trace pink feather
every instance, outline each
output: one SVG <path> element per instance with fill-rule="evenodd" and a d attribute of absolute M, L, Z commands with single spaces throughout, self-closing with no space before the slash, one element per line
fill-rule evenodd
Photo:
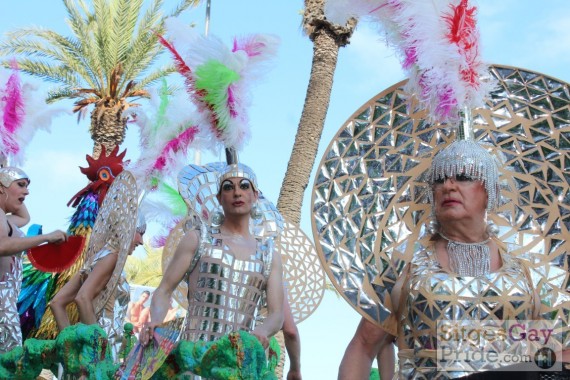
<path fill-rule="evenodd" d="M 179 73 L 184 76 L 186 85 L 189 92 L 192 93 L 194 88 L 194 79 L 190 67 L 186 64 L 184 60 L 174 46 L 167 41 L 162 35 L 156 34 L 159 42 L 171 52 L 174 58 L 175 65 Z"/>
<path fill-rule="evenodd" d="M 14 72 L 9 78 L 6 84 L 5 94 L 3 98 L 5 105 L 3 117 L 4 130 L 8 133 L 9 141 L 5 141 L 6 147 L 9 153 L 17 153 L 19 150 L 19 146 L 12 137 L 22 125 L 24 116 L 24 104 L 21 90 L 21 86 L 19 76 L 17 70 L 14 70 Z"/>
<path fill-rule="evenodd" d="M 252 36 L 247 36 L 249 37 L 234 38 L 232 52 L 240 51 L 244 51 L 248 56 L 248 57 L 252 57 L 260 55 L 263 51 L 266 45 L 262 42 L 256 39 Z"/>
<path fill-rule="evenodd" d="M 159 156 L 155 161 L 153 168 L 160 171 L 167 165 L 167 158 L 171 152 L 179 152 L 179 151 L 187 149 L 189 145 L 194 139 L 199 130 L 197 126 L 193 126 L 185 130 L 180 134 L 176 137 L 168 142 L 162 150 L 161 154 Z"/>

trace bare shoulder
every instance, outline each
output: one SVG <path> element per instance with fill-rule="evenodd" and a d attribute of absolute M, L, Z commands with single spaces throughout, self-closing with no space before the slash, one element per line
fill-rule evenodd
<path fill-rule="evenodd" d="M 178 246 L 178 250 L 189 251 L 189 253 L 193 253 L 198 246 L 200 239 L 200 230 L 190 230 L 185 233 L 180 241 Z"/>

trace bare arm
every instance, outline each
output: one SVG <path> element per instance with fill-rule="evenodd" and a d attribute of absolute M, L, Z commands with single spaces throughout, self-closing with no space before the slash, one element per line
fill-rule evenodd
<path fill-rule="evenodd" d="M 395 343 L 391 343 L 384 346 L 380 351 L 377 356 L 378 367 L 381 379 L 391 379 L 394 377 L 395 367 Z"/>
<path fill-rule="evenodd" d="M 281 258 L 278 253 L 273 253 L 271 273 L 267 282 L 267 316 L 262 324 L 256 327 L 251 333 L 256 336 L 265 348 L 267 348 L 269 344 L 269 337 L 273 336 L 282 328 L 284 319 L 283 312 L 283 293 L 284 295 L 282 276 L 282 267 Z"/>
<path fill-rule="evenodd" d="M 295 323 L 287 297 L 285 295 L 284 300 L 284 318 L 283 329 L 285 344 L 290 364 L 287 376 L 287 380 L 302 380 L 301 371 L 301 364 L 300 357 L 301 345 L 299 332 L 296 323 Z"/>
<path fill-rule="evenodd" d="M 353 337 L 346 350 L 340 365 L 338 379 L 341 380 L 369 380 L 373 360 L 381 353 L 388 352 L 387 346 L 393 345 L 393 336 L 363 317 Z M 390 368 L 381 368 L 383 374 Z M 383 366 L 384 362 L 378 365 Z M 392 374 L 394 370 L 392 367 Z"/>
<path fill-rule="evenodd" d="M 151 322 L 146 326 L 151 329 L 158 325 L 163 321 L 170 306 L 171 295 L 183 278 L 190 265 L 191 261 L 198 246 L 199 242 L 198 232 L 193 230 L 186 233 L 180 242 L 175 252 L 172 260 L 168 266 L 157 289 L 154 291 L 150 307 L 150 316 Z M 142 344 L 148 344 L 149 340 L 148 331 L 142 330 L 139 338 Z"/>
<path fill-rule="evenodd" d="M 0 256 L 8 256 L 20 253 L 21 252 L 44 243 L 60 243 L 67 240 L 67 235 L 63 232 L 58 230 L 48 234 L 25 237 L 19 237 L 9 236 L 8 219 L 4 212 L 0 212 Z"/>
<path fill-rule="evenodd" d="M 15 225 L 20 228 L 28 224 L 31 218 L 29 213 L 25 204 L 22 204 L 17 211 L 11 214 L 7 215 L 7 217 L 8 221 L 14 225 Z"/>

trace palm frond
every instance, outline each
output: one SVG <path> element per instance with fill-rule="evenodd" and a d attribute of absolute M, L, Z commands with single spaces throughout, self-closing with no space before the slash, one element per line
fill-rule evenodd
<path fill-rule="evenodd" d="M 79 86 L 80 81 L 76 74 L 68 69 L 68 67 L 62 65 L 56 66 L 53 65 L 48 62 L 40 60 L 21 59 L 17 61 L 19 70 L 30 75 L 52 82 L 74 86 Z"/>
<path fill-rule="evenodd" d="M 93 36 L 93 18 L 87 6 L 83 0 L 80 1 L 79 4 L 86 16 L 85 20 L 72 0 L 63 0 L 68 14 L 66 21 L 79 41 L 81 56 L 80 60 L 82 61 L 86 68 L 87 75 L 91 78 L 92 82 L 96 84 L 93 86 L 102 89 L 104 85 L 104 78 L 101 70 L 102 64 L 99 59 L 99 55 L 95 54 L 97 50 L 96 46 L 96 42 Z"/>
<path fill-rule="evenodd" d="M 116 61 L 116 51 L 115 46 L 111 46 L 110 35 L 110 31 L 112 27 L 112 19 L 110 13 L 110 7 L 106 0 L 94 0 L 93 3 L 94 13 L 94 17 L 97 21 L 95 31 L 94 29 L 97 51 L 101 64 L 103 74 L 108 80 L 115 66 Z"/>
<path fill-rule="evenodd" d="M 88 86 L 96 87 L 100 87 L 96 77 L 92 75 L 89 69 L 88 54 L 84 54 L 82 44 L 76 39 L 62 36 L 57 33 L 46 29 L 34 27 L 35 28 L 24 28 L 7 33 L 10 42 L 3 42 L 1 46 L 0 54 L 5 55 L 21 55 L 29 57 L 40 57 L 45 58 L 49 61 L 55 61 L 60 64 L 68 66 L 70 70 L 75 71 L 83 78 Z M 36 45 L 43 45 L 39 49 L 35 49 Z"/>
<path fill-rule="evenodd" d="M 169 17 L 175 17 L 188 8 L 192 6 L 193 7 L 198 5 L 201 1 L 202 0 L 183 0 L 173 11 L 173 12 L 169 14 Z"/>
<path fill-rule="evenodd" d="M 127 275 L 127 281 L 130 283 L 134 283 L 142 285 L 157 287 L 162 279 L 162 267 L 161 263 L 162 259 L 162 249 L 154 249 L 145 244 L 144 247 L 147 254 L 145 258 L 141 258 L 130 256 L 127 261 L 125 267 L 125 271 Z"/>
<path fill-rule="evenodd" d="M 172 65 L 171 65 L 158 69 L 148 74 L 144 77 L 139 80 L 136 87 L 137 89 L 141 88 L 145 88 L 149 86 L 154 84 L 161 79 L 175 72 L 176 72 L 176 68 Z"/>
<path fill-rule="evenodd" d="M 163 50 L 153 32 L 161 23 L 161 18 L 160 9 L 162 2 L 161 0 L 154 0 L 143 16 L 138 27 L 136 36 L 133 37 L 125 55 L 128 59 L 124 61 L 125 78 L 129 78 L 134 79 L 153 62 L 160 54 Z"/>
<path fill-rule="evenodd" d="M 52 103 L 59 100 L 76 98 L 78 95 L 76 89 L 66 86 L 61 86 L 61 87 L 50 89 L 46 98 L 46 103 Z"/>

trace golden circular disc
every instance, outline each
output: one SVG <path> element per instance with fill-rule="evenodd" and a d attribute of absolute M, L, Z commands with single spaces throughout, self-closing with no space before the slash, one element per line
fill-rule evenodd
<path fill-rule="evenodd" d="M 283 275 L 287 288 L 288 298 L 292 314 L 296 323 L 300 323 L 311 315 L 318 307 L 324 295 L 325 285 L 325 276 L 318 256 L 313 243 L 304 233 L 299 227 L 285 220 L 285 228 L 276 240 L 275 249 L 281 255 L 283 263 Z"/>
<path fill-rule="evenodd" d="M 400 82 L 378 94 L 356 111 L 341 127 L 323 155 L 315 177 L 312 200 L 312 223 L 317 252 L 333 285 L 360 314 L 378 324 L 389 315 L 389 290 L 396 279 L 383 275 L 389 272 L 398 273 L 397 264 L 408 257 L 391 257 L 405 241 L 414 241 L 422 237 L 431 208 L 427 201 L 426 183 L 421 179 L 431 163 L 432 156 L 455 139 L 451 126 L 429 124 L 424 120 L 425 112 L 413 110 L 416 104 L 402 90 L 404 82 Z M 553 263 L 568 269 L 566 253 L 570 248 L 567 238 L 570 225 L 569 171 L 570 167 L 570 94 L 568 84 L 542 74 L 514 67 L 492 65 L 490 71 L 500 85 L 483 108 L 473 110 L 475 139 L 489 145 L 489 149 L 504 161 L 505 167 L 502 171 L 502 202 L 496 214 L 489 217 L 499 226 L 501 240 L 523 246 L 514 254 L 524 254 L 532 261 Z"/>
<path fill-rule="evenodd" d="M 109 298 L 114 292 L 127 258 L 131 251 L 131 247 L 135 232 L 137 220 L 137 188 L 135 178 L 129 171 L 123 170 L 114 180 L 106 195 L 95 221 L 86 253 L 86 259 L 84 267 L 88 267 L 92 265 L 95 256 L 107 243 L 119 251 L 115 269 L 106 286 L 93 301 L 94 309 L 97 316 L 102 311 Z"/>

